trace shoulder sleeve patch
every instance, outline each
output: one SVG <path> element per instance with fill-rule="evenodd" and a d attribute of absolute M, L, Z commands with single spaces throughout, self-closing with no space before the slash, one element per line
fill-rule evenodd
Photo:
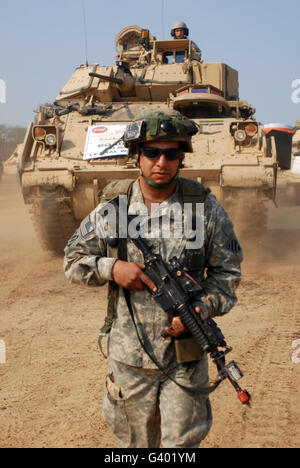
<path fill-rule="evenodd" d="M 82 237 L 86 237 L 88 234 L 94 230 L 94 228 L 91 222 L 90 215 L 89 215 L 81 222 L 80 229 L 80 233 Z"/>

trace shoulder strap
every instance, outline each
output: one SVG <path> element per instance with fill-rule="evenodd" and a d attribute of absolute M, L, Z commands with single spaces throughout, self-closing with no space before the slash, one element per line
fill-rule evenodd
<path fill-rule="evenodd" d="M 121 195 L 128 195 L 130 190 L 130 195 L 132 186 L 135 181 L 136 180 L 129 179 L 125 179 L 123 180 L 119 180 L 113 181 L 106 185 L 100 193 L 99 195 L 100 197 L 100 203 L 104 203 L 108 202 Z"/>
<path fill-rule="evenodd" d="M 197 216 L 197 203 L 203 203 L 205 208 L 209 193 L 210 193 L 210 189 L 205 188 L 202 184 L 194 180 L 190 179 L 182 178 L 178 179 L 179 188 L 181 196 L 182 207 L 184 211 L 184 204 L 192 204 L 192 222 L 194 227 L 194 221 Z"/>
<path fill-rule="evenodd" d="M 210 192 L 210 189 L 205 188 L 202 184 L 194 180 L 190 179 L 183 178 L 179 178 L 178 181 L 182 196 L 183 203 L 205 203 L 208 196 Z"/>
<path fill-rule="evenodd" d="M 106 357 L 102 348 L 102 340 L 110 331 L 113 323 L 114 311 L 115 306 L 119 293 L 119 287 L 114 281 L 110 281 L 108 285 L 108 296 L 107 315 L 104 323 L 101 329 L 98 341 L 99 347 L 103 356 Z M 100 197 L 100 202 L 103 203 L 111 201 L 115 199 L 118 205 L 118 197 L 121 195 L 127 195 L 128 203 L 131 196 L 134 180 L 130 179 L 125 179 L 127 180 L 114 181 L 107 185 L 103 190 Z M 126 239 L 119 239 L 115 246 L 107 245 L 107 255 L 112 258 L 117 258 L 126 261 L 127 259 L 127 248 Z"/>

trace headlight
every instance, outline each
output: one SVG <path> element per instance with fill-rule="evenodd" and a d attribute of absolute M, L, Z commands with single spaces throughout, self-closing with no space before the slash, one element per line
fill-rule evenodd
<path fill-rule="evenodd" d="M 241 142 L 241 143 L 245 141 L 247 137 L 246 132 L 243 130 L 237 130 L 234 135 L 234 137 L 237 142 Z"/>
<path fill-rule="evenodd" d="M 37 125 L 33 127 L 32 134 L 34 140 L 41 145 L 45 149 L 46 149 L 46 145 L 50 150 L 56 149 L 56 148 L 58 141 L 58 128 L 54 125 Z"/>
<path fill-rule="evenodd" d="M 40 127 L 36 127 L 35 129 L 34 127 L 34 138 L 39 141 L 44 140 L 44 139 L 46 135 L 46 131 L 45 129 Z"/>
<path fill-rule="evenodd" d="M 46 144 L 50 146 L 52 146 L 56 144 L 56 136 L 53 134 L 48 134 L 45 139 Z"/>
<path fill-rule="evenodd" d="M 252 137 L 257 133 L 258 129 L 256 125 L 252 123 L 251 123 L 247 125 L 246 124 L 245 130 L 248 136 Z"/>

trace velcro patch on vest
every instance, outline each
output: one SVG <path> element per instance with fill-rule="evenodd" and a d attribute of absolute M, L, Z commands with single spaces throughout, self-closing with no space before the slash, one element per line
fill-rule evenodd
<path fill-rule="evenodd" d="M 91 222 L 90 217 L 91 216 L 87 216 L 81 223 L 80 228 L 80 232 L 82 237 L 86 237 L 89 233 L 93 231 L 94 228 Z"/>

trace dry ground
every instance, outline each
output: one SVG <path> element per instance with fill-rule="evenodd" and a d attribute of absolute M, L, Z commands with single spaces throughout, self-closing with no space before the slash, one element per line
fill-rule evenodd
<path fill-rule="evenodd" d="M 0 364 L 0 447 L 116 447 L 116 443 L 101 416 L 101 405 L 107 362 L 101 358 L 97 348 L 98 330 L 105 314 L 106 289 L 89 289 L 68 284 L 62 270 L 62 260 L 48 256 L 40 250 L 18 187 L 14 178 L 5 176 L 0 186 L 0 259 L 1 271 L 0 294 L 0 340 L 6 341 L 6 364 Z M 224 382 L 211 397 L 214 415 L 214 425 L 202 447 L 300 447 L 300 406 L 299 402 L 300 364 L 292 362 L 292 343 L 300 337 L 299 317 L 300 301 L 300 255 L 294 238 L 286 236 L 275 242 L 267 255 L 258 263 L 258 255 L 250 254 L 244 264 L 244 277 L 239 292 L 239 304 L 230 314 L 218 321 L 228 341 L 233 347 L 232 357 L 238 362 L 245 374 L 242 385 L 250 391 L 253 397 L 251 409 L 242 407 L 230 385 Z"/>

